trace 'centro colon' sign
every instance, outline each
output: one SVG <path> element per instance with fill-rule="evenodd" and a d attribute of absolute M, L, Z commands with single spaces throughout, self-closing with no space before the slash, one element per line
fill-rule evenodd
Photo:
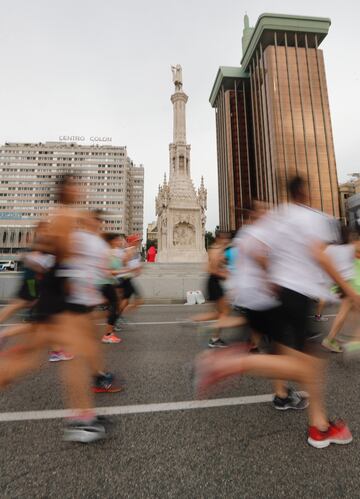
<path fill-rule="evenodd" d="M 69 142 L 85 142 L 87 137 L 83 136 L 71 136 L 63 135 L 58 137 L 60 141 Z M 99 142 L 104 143 L 108 143 L 112 142 L 112 137 L 91 136 L 90 138 L 89 136 L 89 141 L 94 143 Z"/>

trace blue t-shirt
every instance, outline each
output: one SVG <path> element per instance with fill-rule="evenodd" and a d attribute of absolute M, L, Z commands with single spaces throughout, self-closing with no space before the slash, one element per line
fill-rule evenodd
<path fill-rule="evenodd" d="M 233 246 L 229 246 L 229 247 L 225 249 L 225 253 L 226 265 L 229 271 L 232 272 L 236 269 L 236 262 L 238 254 L 238 248 L 237 248 Z"/>

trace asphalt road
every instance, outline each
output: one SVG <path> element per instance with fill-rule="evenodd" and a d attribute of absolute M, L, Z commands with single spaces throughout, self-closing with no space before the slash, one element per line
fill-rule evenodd
<path fill-rule="evenodd" d="M 131 322 L 121 335 L 124 341 L 118 345 L 104 345 L 108 367 L 127 382 L 124 393 L 97 395 L 97 407 L 124 407 L 128 414 L 112 415 L 113 426 L 107 440 L 88 445 L 66 443 L 62 439 L 62 418 L 14 421 L 7 415 L 7 421 L 0 423 L 0 497 L 123 498 L 155 498 L 171 497 L 201 498 L 360 497 L 360 421 L 359 417 L 360 361 L 345 365 L 340 355 L 328 354 L 330 361 L 327 402 L 330 416 L 341 416 L 347 420 L 353 432 L 354 442 L 347 446 L 332 446 L 323 450 L 312 449 L 306 442 L 306 414 L 295 412 L 277 412 L 270 402 L 256 402 L 239 405 L 213 407 L 189 409 L 184 403 L 173 407 L 169 403 L 191 401 L 193 396 L 190 374 L 193 357 L 205 347 L 206 337 L 180 323 L 200 308 L 171 305 L 143 307 L 130 318 Z M 58 378 L 59 365 L 46 363 L 40 372 L 30 376 L 1 394 L 0 419 L 10 412 L 16 414 L 34 410 L 40 419 L 51 409 L 62 409 L 61 388 Z M 243 377 L 220 387 L 214 398 L 237 398 L 271 394 L 271 384 L 266 380 Z M 334 317 L 329 316 L 329 323 L 313 324 L 316 331 L 324 334 Z M 142 403 L 149 412 L 135 412 Z M 223 336 L 233 337 L 233 331 Z"/>

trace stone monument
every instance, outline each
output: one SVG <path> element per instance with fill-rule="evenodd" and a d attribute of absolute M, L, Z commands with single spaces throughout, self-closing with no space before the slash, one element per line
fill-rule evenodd
<path fill-rule="evenodd" d="M 204 181 L 202 176 L 200 188 L 196 191 L 190 174 L 190 146 L 186 142 L 186 115 L 185 108 L 188 98 L 182 89 L 182 68 L 179 64 L 171 67 L 175 89 L 175 93 L 170 97 L 173 105 L 173 142 L 169 147 L 169 181 L 164 175 L 164 181 L 158 192 L 156 199 L 156 206 L 158 241 L 158 249 L 157 262 L 201 262 L 206 260 L 205 239 L 205 231 L 207 200 L 207 191 L 204 186 Z"/>

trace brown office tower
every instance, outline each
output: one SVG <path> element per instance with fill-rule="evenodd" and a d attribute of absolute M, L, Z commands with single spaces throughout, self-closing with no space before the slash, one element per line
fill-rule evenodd
<path fill-rule="evenodd" d="M 276 204 L 287 200 L 286 183 L 293 175 L 298 174 L 306 179 L 311 206 L 339 218 L 338 183 L 323 54 L 318 47 L 327 34 L 330 26 L 330 19 L 268 14 L 263 14 L 259 18 L 255 27 L 251 29 L 246 15 L 243 39 L 243 56 L 240 67 L 220 67 L 209 99 L 216 112 L 219 188 L 220 226 L 221 230 L 234 230 L 241 226 L 244 214 L 254 198 Z"/>

